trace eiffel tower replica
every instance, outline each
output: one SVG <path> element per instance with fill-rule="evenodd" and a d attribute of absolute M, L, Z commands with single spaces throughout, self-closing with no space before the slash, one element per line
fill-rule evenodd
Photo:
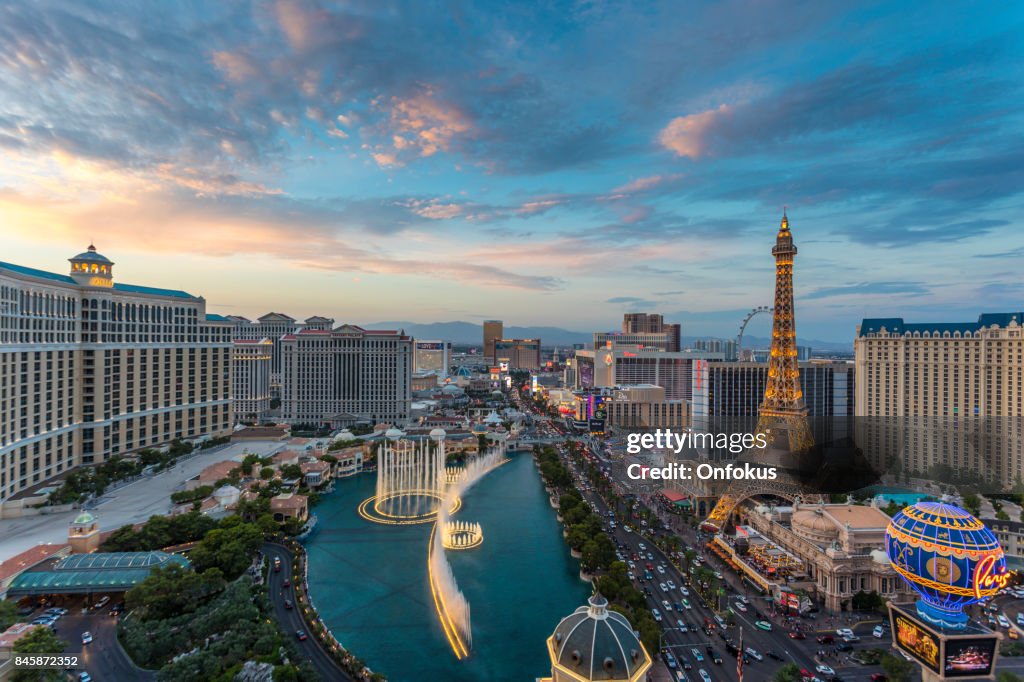
<path fill-rule="evenodd" d="M 733 481 L 726 489 L 704 523 L 704 528 L 716 532 L 720 531 L 738 504 L 752 495 L 776 494 L 785 497 L 819 501 L 821 495 L 809 494 L 794 474 L 807 469 L 805 457 L 815 445 L 807 417 L 807 410 L 800 385 L 793 297 L 793 276 L 794 258 L 797 252 L 789 227 L 788 217 L 784 211 L 775 246 L 772 250 L 776 263 L 775 297 L 772 336 L 767 383 L 755 433 L 765 436 L 766 447 L 750 449 L 738 459 L 738 463 L 748 462 L 756 465 L 776 467 L 777 479 L 771 480 Z"/>

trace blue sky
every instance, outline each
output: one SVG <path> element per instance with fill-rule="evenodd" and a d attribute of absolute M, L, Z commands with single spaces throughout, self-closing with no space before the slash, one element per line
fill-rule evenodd
<path fill-rule="evenodd" d="M 1020 310 L 1024 165 L 1024 9 L 1014 3 L 666 2 L 350 2 L 333 4 L 281 3 L 5 3 L 0 5 L 0 212 L 7 260 L 57 271 L 90 240 L 116 262 L 117 279 L 188 289 L 207 297 L 211 311 L 255 316 L 273 308 L 299 316 L 323 313 L 341 320 L 474 321 L 498 316 L 515 325 L 553 325 L 580 330 L 614 328 L 624 310 L 658 310 L 684 325 L 684 335 L 733 334 L 746 310 L 772 301 L 771 248 L 784 204 L 797 242 L 797 322 L 802 338 L 848 340 L 862 316 L 901 316 L 916 320 L 974 319 L 982 311 Z"/>

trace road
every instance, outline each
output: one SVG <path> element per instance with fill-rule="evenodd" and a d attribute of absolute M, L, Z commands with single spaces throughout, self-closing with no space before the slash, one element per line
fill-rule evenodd
<path fill-rule="evenodd" d="M 275 557 L 280 559 L 282 568 L 279 573 L 271 569 L 268 575 L 267 591 L 277 620 L 285 634 L 292 637 L 300 653 L 308 659 L 325 682 L 342 681 L 349 682 L 353 679 L 340 669 L 332 656 L 328 654 L 308 631 L 297 607 L 289 609 L 284 605 L 286 599 L 294 603 L 294 587 L 284 587 L 284 583 L 290 579 L 293 557 L 290 551 L 281 546 L 267 543 L 262 548 L 272 567 Z M 308 638 L 303 641 L 297 641 L 295 633 L 300 630 L 307 632 Z"/>
<path fill-rule="evenodd" d="M 735 657 L 727 652 L 720 628 L 716 627 L 710 636 L 703 631 L 704 621 L 713 619 L 715 612 L 702 602 L 682 570 L 659 549 L 649 536 L 627 530 L 620 522 L 614 530 L 606 524 L 606 529 L 627 561 L 635 554 L 645 558 L 635 562 L 635 586 L 640 589 L 648 588 L 647 605 L 662 612 L 663 646 L 674 654 L 681 666 L 684 661 L 694 668 L 685 672 L 689 680 L 700 680 L 698 669 L 705 669 L 713 681 L 737 681 Z M 739 628 L 743 627 L 743 648 L 751 647 L 765 656 L 761 662 L 751 658 L 745 669 L 745 679 L 769 679 L 781 663 L 764 654 L 772 651 L 800 668 L 814 672 L 816 651 L 832 647 L 816 643 L 815 636 L 819 634 L 835 635 L 834 627 L 851 627 L 862 639 L 853 649 L 882 648 L 889 649 L 892 640 L 872 638 L 871 629 L 882 617 L 860 624 L 843 622 L 798 620 L 807 637 L 804 641 L 791 639 L 780 620 L 775 620 L 773 632 L 765 632 L 754 625 L 755 621 L 769 616 L 770 606 L 766 598 L 750 593 L 748 597 L 751 603 L 746 613 L 734 609 L 736 624 L 726 629 L 725 636 L 735 642 L 739 641 Z M 704 553 L 704 539 L 687 526 L 680 524 L 673 529 L 685 548 L 692 548 L 707 560 L 704 565 L 723 574 L 726 596 L 722 597 L 723 609 L 746 592 L 739 578 L 709 553 Z M 609 509 L 604 500 L 593 490 L 580 467 L 567 456 L 567 448 L 560 446 L 564 461 L 573 474 L 581 494 L 597 513 L 607 520 Z M 852 662 L 841 664 L 841 654 L 831 654 L 823 662 L 835 669 L 843 681 L 867 682 L 872 674 L 881 670 L 879 666 L 861 666 Z M 541 421 L 537 440 L 557 440 L 560 436 L 549 431 L 553 426 Z M 677 611 L 673 605 L 683 600 L 682 585 L 688 588 L 691 608 Z M 711 661 L 706 648 L 709 644 L 722 657 L 723 663 L 717 666 Z M 655 568 L 651 582 L 643 579 L 644 565 L 649 561 Z M 664 593 L 659 585 L 670 580 L 677 588 Z M 676 621 L 682 621 L 688 631 L 683 634 Z M 585 442 L 593 448 L 592 439 L 572 439 Z M 694 647 L 704 660 L 695 660 Z M 672 608 L 666 609 L 662 600 L 667 600 Z"/>
<path fill-rule="evenodd" d="M 84 598 L 78 597 L 61 605 L 70 612 L 60 618 L 55 625 L 57 636 L 66 643 L 64 654 L 76 654 L 80 656 L 78 672 L 87 671 L 94 680 L 113 680 L 129 682 L 145 682 L 157 679 L 155 673 L 137 667 L 124 650 L 117 639 L 117 618 L 108 614 L 114 601 L 99 610 L 83 613 Z M 93 642 L 82 645 L 82 633 L 89 631 L 93 636 Z M 26 620 L 42 615 L 45 609 L 41 607 Z"/>

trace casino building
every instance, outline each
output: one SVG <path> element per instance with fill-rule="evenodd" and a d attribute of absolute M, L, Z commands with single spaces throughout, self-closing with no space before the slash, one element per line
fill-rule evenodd
<path fill-rule="evenodd" d="M 206 300 L 183 291 L 114 282 L 113 263 L 92 246 L 70 259 L 68 275 L 0 262 L 0 516 L 7 514 L 10 499 L 28 488 L 83 464 L 92 464 L 145 447 L 159 446 L 173 439 L 227 434 L 231 427 L 231 324 L 226 318 L 206 313 Z"/>

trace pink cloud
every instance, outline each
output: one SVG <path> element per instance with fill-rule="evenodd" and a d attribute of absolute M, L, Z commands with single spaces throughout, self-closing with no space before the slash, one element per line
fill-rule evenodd
<path fill-rule="evenodd" d="M 421 157 L 428 157 L 442 151 L 449 151 L 457 138 L 472 131 L 473 126 L 468 116 L 456 107 L 440 100 L 431 89 L 409 98 L 390 98 L 390 117 L 386 125 L 390 139 L 390 150 L 385 146 L 380 146 L 372 156 L 379 165 L 386 166 L 402 165 L 398 153 L 404 156 L 417 155 Z M 380 106 L 380 101 L 375 101 L 376 106 Z"/>
<path fill-rule="evenodd" d="M 723 104 L 716 109 L 711 109 L 703 112 L 675 118 L 661 131 L 658 139 L 662 146 L 680 156 L 695 159 L 708 154 L 708 139 L 714 127 L 723 120 L 732 116 L 734 110 L 728 105 Z"/>
<path fill-rule="evenodd" d="M 676 180 L 682 176 L 679 174 L 671 174 L 669 175 L 658 175 L 639 178 L 616 188 L 612 189 L 612 195 L 629 194 L 645 191 L 651 189 L 669 181 Z"/>

